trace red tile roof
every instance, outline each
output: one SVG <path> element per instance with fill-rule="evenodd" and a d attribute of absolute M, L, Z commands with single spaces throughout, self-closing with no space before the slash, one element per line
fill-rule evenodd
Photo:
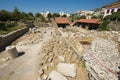
<path fill-rule="evenodd" d="M 55 18 L 56 23 L 59 24 L 70 24 L 70 22 L 68 18 L 64 18 L 58 17 L 59 18 Z"/>
<path fill-rule="evenodd" d="M 78 22 L 83 23 L 91 23 L 96 24 L 100 24 L 100 19 L 79 19 L 81 20 L 78 20 L 74 23 Z"/>

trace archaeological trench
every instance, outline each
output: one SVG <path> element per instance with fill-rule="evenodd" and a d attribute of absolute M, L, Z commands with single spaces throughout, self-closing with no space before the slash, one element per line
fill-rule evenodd
<path fill-rule="evenodd" d="M 28 32 L 21 37 L 19 38 L 15 41 L 3 51 L 0 54 L 0 80 L 119 80 L 118 78 L 119 76 L 120 56 L 119 52 L 120 48 L 119 44 L 120 40 L 120 32 L 118 31 L 112 31 L 110 32 L 106 31 L 102 31 L 86 30 L 79 27 L 56 28 L 54 27 L 45 27 L 38 26 L 38 27 L 31 28 Z M 10 56 L 11 52 L 15 54 L 15 56 Z"/>

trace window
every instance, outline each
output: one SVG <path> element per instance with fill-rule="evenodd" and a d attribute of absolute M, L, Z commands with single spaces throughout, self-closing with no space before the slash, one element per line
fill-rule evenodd
<path fill-rule="evenodd" d="M 110 10 L 107 10 L 107 12 L 108 14 Z"/>
<path fill-rule="evenodd" d="M 112 9 L 111 12 L 112 14 L 114 11 L 114 9 Z"/>
<path fill-rule="evenodd" d="M 119 7 L 117 11 L 118 11 L 119 13 L 120 9 Z"/>

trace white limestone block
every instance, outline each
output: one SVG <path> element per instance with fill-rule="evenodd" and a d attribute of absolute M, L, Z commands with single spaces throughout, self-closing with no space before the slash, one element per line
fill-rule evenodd
<path fill-rule="evenodd" d="M 50 79 L 51 80 L 66 80 L 68 79 L 56 71 L 52 71 L 49 75 L 48 80 Z"/>
<path fill-rule="evenodd" d="M 43 69 L 39 69 L 38 72 L 40 75 L 44 74 L 44 70 Z"/>
<path fill-rule="evenodd" d="M 76 74 L 76 65 L 75 64 L 65 63 L 59 63 L 58 66 L 57 70 L 59 70 L 57 71 L 65 76 L 69 76 L 75 78 Z"/>
<path fill-rule="evenodd" d="M 6 46 L 6 51 L 7 51 L 11 58 L 12 59 L 16 58 L 17 56 L 18 58 L 18 52 L 15 46 L 8 46 L 7 48 Z"/>
<path fill-rule="evenodd" d="M 43 80 L 47 80 L 47 77 L 49 76 L 45 75 L 44 75 L 42 79 Z"/>
<path fill-rule="evenodd" d="M 64 57 L 62 56 L 58 56 L 59 60 L 63 62 L 65 61 Z"/>

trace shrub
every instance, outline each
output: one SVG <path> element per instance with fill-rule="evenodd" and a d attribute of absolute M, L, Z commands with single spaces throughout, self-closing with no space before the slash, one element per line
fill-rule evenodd
<path fill-rule="evenodd" d="M 5 24 L 4 22 L 0 22 L 0 30 L 5 30 L 6 29 Z"/>
<path fill-rule="evenodd" d="M 108 25 L 110 23 L 107 21 L 103 21 L 99 27 L 100 28 L 97 30 L 101 31 L 107 31 L 105 30 L 109 31 L 110 29 Z"/>
<path fill-rule="evenodd" d="M 94 15 L 90 18 L 93 19 L 97 19 L 98 17 Z"/>
<path fill-rule="evenodd" d="M 14 23 L 7 23 L 6 26 L 6 28 L 10 28 L 18 25 Z"/>
<path fill-rule="evenodd" d="M 9 30 L 9 28 L 13 28 L 14 27 L 18 25 L 15 23 L 10 23 L 4 22 L 0 22 L 0 30 L 10 31 Z"/>
<path fill-rule="evenodd" d="M 108 25 L 109 23 L 114 22 L 119 22 L 120 20 L 120 12 L 114 12 L 116 13 L 112 13 L 112 15 L 109 15 L 104 18 L 103 21 L 99 27 L 98 31 L 99 29 L 100 31 L 103 30 L 101 31 L 106 30 L 110 30 L 110 27 Z"/>
<path fill-rule="evenodd" d="M 120 12 L 116 12 L 111 15 L 106 16 L 103 20 L 106 21 L 120 21 Z"/>

